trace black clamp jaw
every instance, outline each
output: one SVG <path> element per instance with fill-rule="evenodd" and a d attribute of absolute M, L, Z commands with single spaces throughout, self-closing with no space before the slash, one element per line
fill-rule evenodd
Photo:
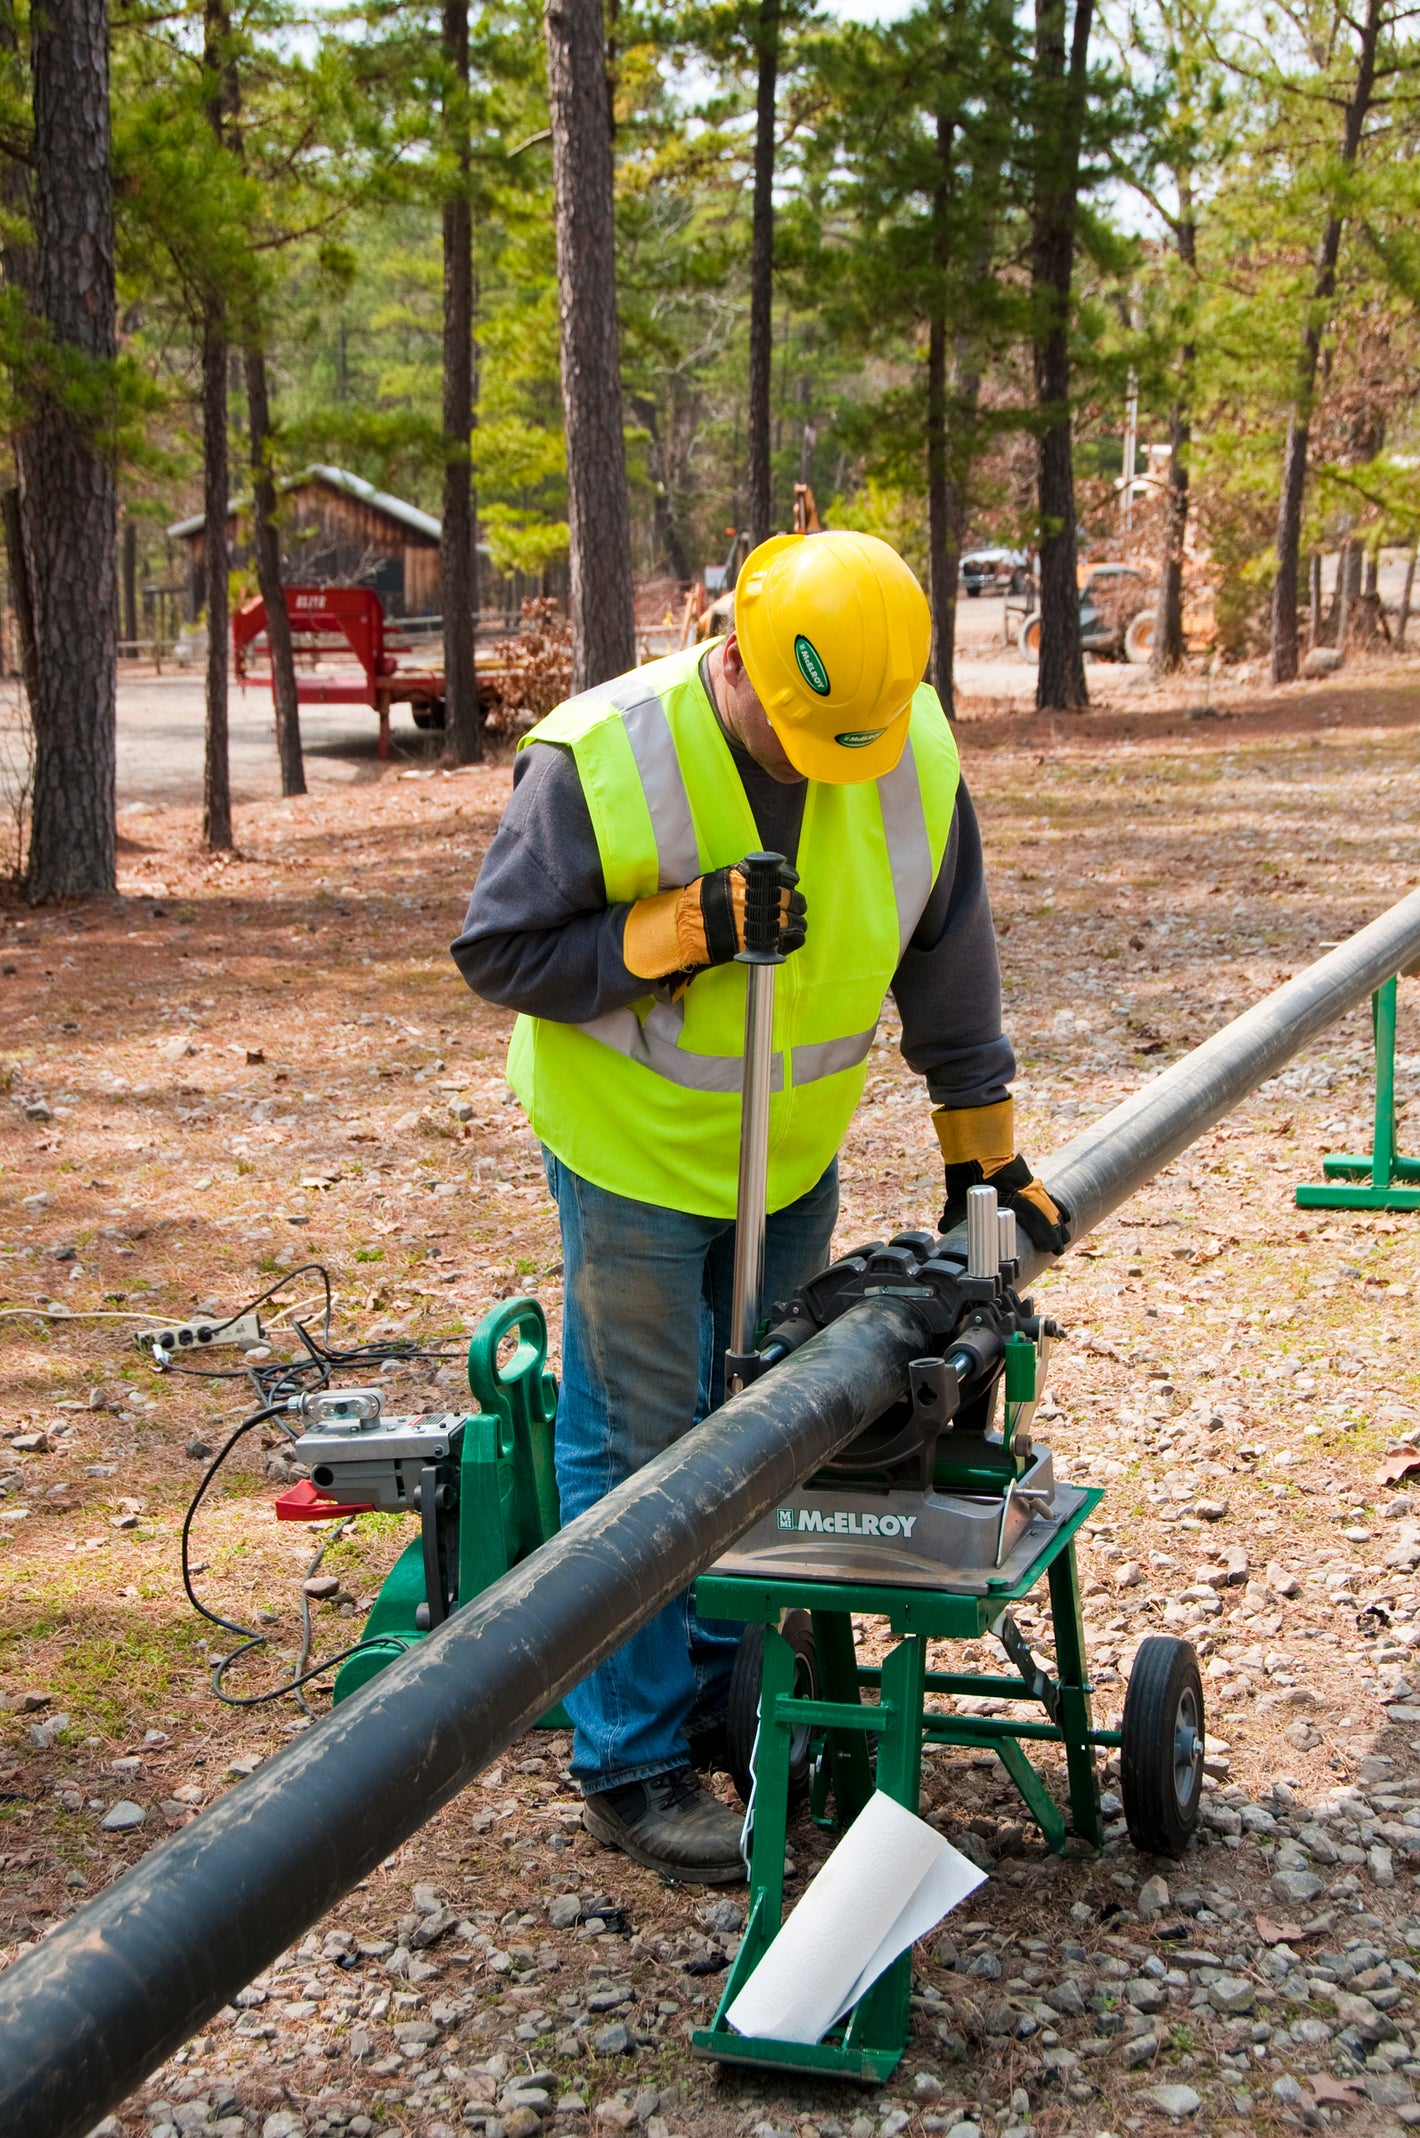
<path fill-rule="evenodd" d="M 974 1473 L 1015 1472 L 1015 1454 L 991 1429 L 1008 1341 L 1021 1336 L 1035 1344 L 1060 1332 L 1013 1289 L 1018 1262 L 1008 1258 L 994 1275 L 969 1274 L 966 1254 L 942 1236 L 914 1230 L 854 1250 L 811 1279 L 788 1300 L 776 1303 L 759 1356 L 765 1371 L 858 1303 L 884 1296 L 908 1299 L 922 1318 L 933 1351 L 907 1363 L 908 1391 L 826 1466 L 826 1474 L 870 1474 L 894 1484 L 928 1490 L 932 1483 L 941 1436 L 952 1433 L 953 1460 Z"/>
<path fill-rule="evenodd" d="M 925 1231 L 910 1231 L 854 1249 L 801 1286 L 789 1300 L 774 1305 L 763 1350 L 768 1363 L 774 1363 L 862 1300 L 879 1296 L 896 1296 L 912 1300 L 933 1339 L 943 1340 L 953 1332 L 971 1305 L 993 1303 L 1001 1291 L 1000 1279 L 968 1276 L 966 1254 L 941 1237 Z"/>

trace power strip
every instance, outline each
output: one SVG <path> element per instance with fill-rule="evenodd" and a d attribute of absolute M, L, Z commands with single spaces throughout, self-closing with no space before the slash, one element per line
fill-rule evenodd
<path fill-rule="evenodd" d="M 246 1312 L 228 1322 L 217 1318 L 154 1327 L 137 1332 L 135 1340 L 140 1347 L 170 1358 L 190 1351 L 229 1346 L 245 1348 L 263 1342 L 263 1334 L 257 1312 Z"/>

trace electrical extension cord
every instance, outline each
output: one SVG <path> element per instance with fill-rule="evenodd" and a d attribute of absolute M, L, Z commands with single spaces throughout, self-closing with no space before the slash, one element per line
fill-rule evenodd
<path fill-rule="evenodd" d="M 189 1353 L 226 1346 L 248 1348 L 264 1341 L 258 1313 L 244 1312 L 225 1320 L 218 1317 L 146 1328 L 135 1333 L 135 1341 L 139 1347 L 151 1351 L 159 1363 Z"/>

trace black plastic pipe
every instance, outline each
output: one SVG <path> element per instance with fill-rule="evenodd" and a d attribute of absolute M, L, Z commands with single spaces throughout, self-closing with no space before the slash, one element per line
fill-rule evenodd
<path fill-rule="evenodd" d="M 0 2135 L 79 2138 L 153 2068 L 748 1527 L 900 1394 L 927 1332 L 909 1301 L 881 1298 L 853 1308 L 448 1621 L 0 1975 Z M 1420 955 L 1420 893 L 1415 893 L 1185 1057 L 1043 1164 L 1044 1178 L 1072 1206 L 1077 1239 L 1321 1031 Z M 1027 1280 L 1047 1261 L 1022 1242 Z"/>
<path fill-rule="evenodd" d="M 1224 1027 L 1095 1122 L 1043 1163 L 1041 1173 L 1050 1188 L 1064 1197 L 1072 1213 L 1072 1237 L 1077 1241 L 1208 1128 L 1279 1070 L 1312 1039 L 1420 957 L 1420 891 L 1415 891 Z M 1031 1260 L 1022 1263 L 1026 1282 L 1049 1260 L 1025 1245 Z"/>

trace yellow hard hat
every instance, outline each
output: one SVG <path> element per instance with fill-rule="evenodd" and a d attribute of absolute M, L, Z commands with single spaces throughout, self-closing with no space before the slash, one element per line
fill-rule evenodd
<path fill-rule="evenodd" d="M 807 777 L 837 785 L 880 778 L 896 765 L 906 742 L 912 695 L 922 680 L 932 637 L 928 602 L 913 572 L 889 544 L 869 534 L 837 530 L 809 535 L 778 535 L 756 547 L 742 566 L 735 592 L 735 629 L 746 671 L 781 746 L 796 769 Z"/>

